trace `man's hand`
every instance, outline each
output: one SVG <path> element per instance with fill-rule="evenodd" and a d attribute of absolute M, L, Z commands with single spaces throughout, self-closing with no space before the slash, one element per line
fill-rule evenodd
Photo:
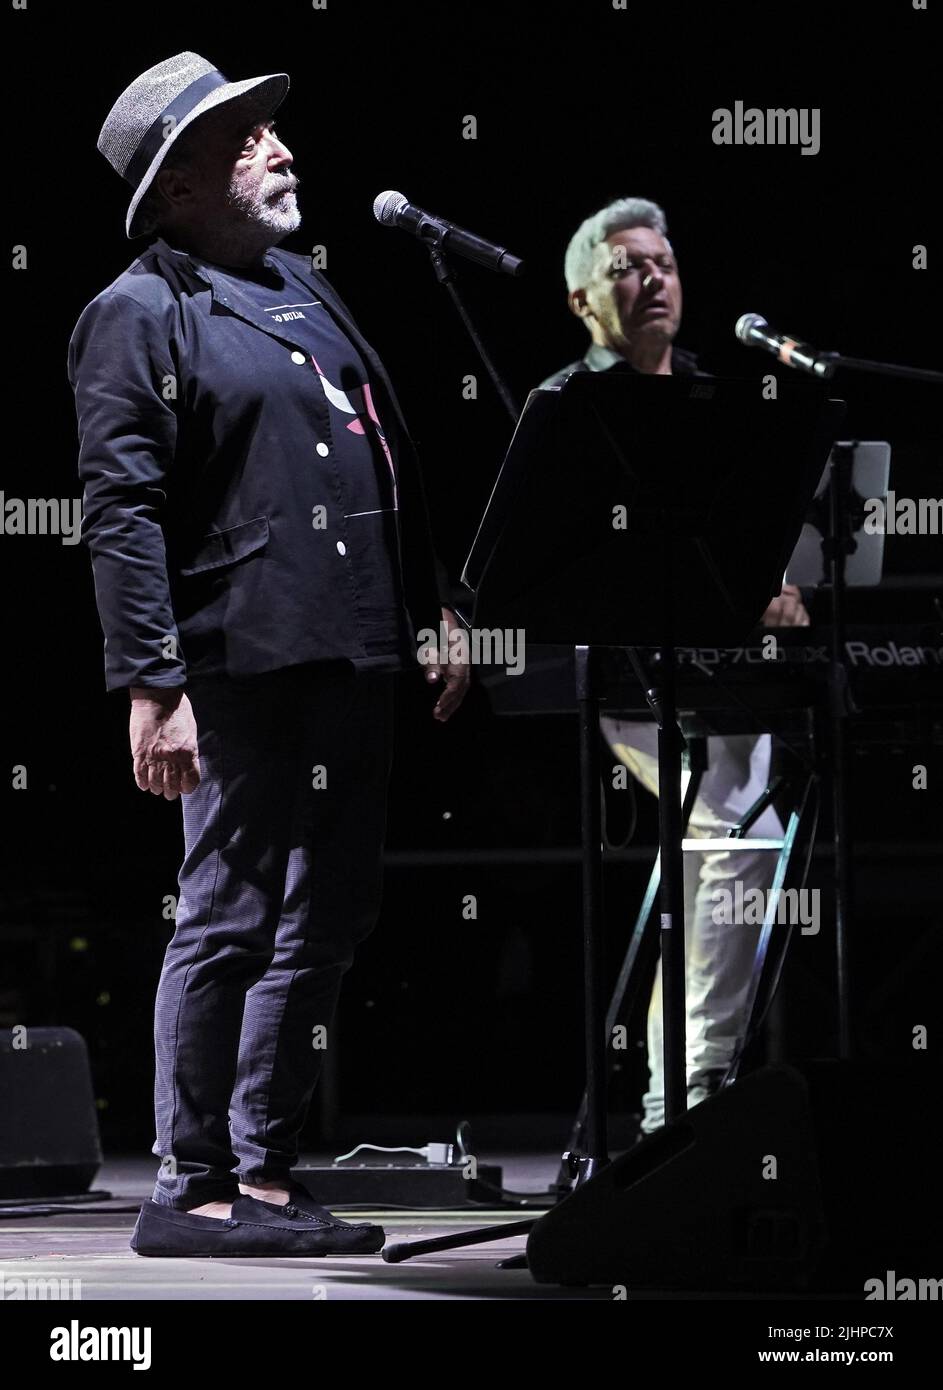
<path fill-rule="evenodd" d="M 798 587 L 788 584 L 783 586 L 780 596 L 772 601 L 763 615 L 760 625 L 767 627 L 810 626 L 810 617 L 802 602 L 801 593 Z"/>
<path fill-rule="evenodd" d="M 455 660 L 456 647 L 450 643 L 443 654 L 446 658 L 445 663 L 432 664 L 427 668 L 426 679 L 430 684 L 444 681 L 444 688 L 433 710 L 433 717 L 440 722 L 446 722 L 460 705 L 468 689 L 470 678 L 470 665 L 468 661 Z M 451 610 L 442 607 L 441 614 L 449 634 L 463 627 Z"/>
<path fill-rule="evenodd" d="M 193 791 L 200 781 L 200 771 L 196 723 L 190 703 L 181 686 L 169 689 L 133 687 L 131 693 L 130 740 L 135 780 L 139 788 L 171 800 Z"/>

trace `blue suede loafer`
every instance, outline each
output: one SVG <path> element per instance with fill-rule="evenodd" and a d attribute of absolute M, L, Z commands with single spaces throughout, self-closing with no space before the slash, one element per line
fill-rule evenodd
<path fill-rule="evenodd" d="M 225 1220 L 197 1215 L 148 1200 L 143 1205 L 129 1244 L 138 1255 L 171 1257 L 256 1255 L 310 1257 L 377 1254 L 386 1240 L 383 1228 L 369 1223 L 355 1224 L 344 1222 L 313 1202 L 303 1188 L 294 1183 L 292 1201 L 286 1206 L 263 1202 L 243 1194 L 233 1200 L 231 1217 Z M 304 1200 L 310 1204 L 306 1209 L 299 1204 Z M 294 1187 L 298 1188 L 298 1203 L 294 1196 Z"/>

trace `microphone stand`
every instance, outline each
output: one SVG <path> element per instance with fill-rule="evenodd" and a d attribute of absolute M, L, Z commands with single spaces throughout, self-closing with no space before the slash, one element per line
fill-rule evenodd
<path fill-rule="evenodd" d="M 437 280 L 446 288 L 459 315 L 491 379 L 493 384 L 515 427 L 520 415 L 520 410 L 492 360 L 461 298 L 455 283 L 455 272 L 444 251 L 440 238 L 427 244 L 431 262 Z"/>
<path fill-rule="evenodd" d="M 867 372 L 890 377 L 919 381 L 943 383 L 943 373 L 929 369 L 917 368 L 879 361 L 850 357 L 834 352 L 821 352 L 816 360 L 825 364 L 825 370 L 821 373 L 826 379 L 831 377 L 836 369 L 841 368 L 854 371 Z"/>
<path fill-rule="evenodd" d="M 845 622 L 846 560 L 855 548 L 851 515 L 852 475 L 854 447 L 834 447 L 831 460 L 828 505 L 828 524 L 823 546 L 831 595 L 831 635 L 828 684 L 829 765 L 831 788 L 836 930 L 835 949 L 838 1015 L 838 1057 L 851 1058 L 855 1044 L 850 987 L 849 950 L 849 927 L 854 909 L 854 880 L 848 835 L 847 782 L 847 740 L 849 716 L 856 712 L 850 687 L 845 648 Z M 821 375 L 828 380 L 838 368 L 900 379 L 943 383 L 943 372 L 825 352 L 818 354 L 818 362 L 825 365 Z"/>
<path fill-rule="evenodd" d="M 848 927 L 853 911 L 853 876 L 848 835 L 847 796 L 847 732 L 849 715 L 856 712 L 850 690 L 845 647 L 845 620 L 846 560 L 856 547 L 850 511 L 854 446 L 836 444 L 833 448 L 830 466 L 827 533 L 822 546 L 829 574 L 831 597 L 831 635 L 828 683 L 829 766 L 831 788 L 835 902 L 835 938 L 838 1018 L 838 1056 L 849 1059 L 853 1050 L 853 1032 L 851 1018 Z"/>

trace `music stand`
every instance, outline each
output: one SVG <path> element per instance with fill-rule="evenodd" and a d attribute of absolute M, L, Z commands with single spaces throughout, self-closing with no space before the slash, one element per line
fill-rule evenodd
<path fill-rule="evenodd" d="M 847 498 L 845 502 L 849 533 L 854 544 L 847 554 L 844 581 L 846 587 L 870 587 L 878 585 L 882 579 L 884 548 L 884 526 L 866 529 L 866 502 L 872 498 L 886 504 L 890 472 L 891 446 L 887 441 L 837 442 L 818 485 L 799 538 L 786 570 L 785 582 L 802 587 L 819 587 L 829 583 L 830 488 L 836 456 L 840 451 L 851 450 L 851 463 Z"/>
<path fill-rule="evenodd" d="M 845 589 L 855 586 L 874 586 L 881 582 L 885 528 L 866 528 L 866 500 L 875 498 L 885 504 L 889 480 L 891 447 L 888 442 L 835 442 L 786 573 L 786 581 L 807 586 L 829 586 L 831 605 L 828 720 L 835 900 L 835 935 L 839 1057 L 848 1058 L 853 1050 L 849 925 L 853 911 L 854 887 L 848 832 L 847 791 L 847 718 L 854 711 L 846 665 L 845 632 Z"/>
<path fill-rule="evenodd" d="M 477 628 L 525 629 L 526 641 L 576 647 L 576 692 L 579 705 L 586 1068 L 586 1150 L 573 1164 L 579 1184 L 608 1162 L 601 903 L 602 863 L 599 800 L 598 688 L 593 647 L 655 648 L 646 670 L 646 697 L 658 721 L 659 821 L 666 1118 L 671 1120 L 686 1110 L 684 923 L 680 788 L 682 742 L 675 709 L 675 646 L 733 645 L 744 639 L 780 588 L 786 564 L 795 545 L 843 411 L 816 382 L 782 383 L 777 400 L 766 400 L 754 383 L 610 373 L 574 373 L 559 390 L 530 392 L 461 578 L 476 594 L 473 621 Z M 382 1254 L 391 1264 L 424 1253 L 526 1232 L 533 1220 L 389 1247 Z"/>

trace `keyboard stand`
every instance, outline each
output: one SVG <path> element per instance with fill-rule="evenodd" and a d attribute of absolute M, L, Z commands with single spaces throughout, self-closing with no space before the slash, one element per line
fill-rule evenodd
<path fill-rule="evenodd" d="M 682 853 L 728 850 L 740 841 L 751 850 L 777 854 L 772 887 L 754 958 L 744 1029 L 721 1087 L 735 1082 L 743 1056 L 761 1026 L 778 983 L 792 930 L 787 928 L 780 952 L 769 961 L 779 892 L 785 885 L 793 853 L 817 803 L 817 772 L 805 771 L 801 790 L 781 838 L 748 838 L 748 832 L 792 777 L 776 776 L 726 836 L 712 839 L 684 836 L 706 766 L 706 738 L 687 736 L 689 775 L 682 802 Z M 614 1029 L 631 1018 L 655 955 L 652 917 L 660 889 L 660 857 L 657 853 L 606 1013 L 604 1034 L 610 1040 Z M 573 1156 L 583 1151 L 587 1103 L 585 1091 L 573 1122 L 552 1191 L 565 1193 L 574 1186 Z M 607 1066 L 610 1074 L 616 1060 L 612 1047 L 607 1049 Z"/>

